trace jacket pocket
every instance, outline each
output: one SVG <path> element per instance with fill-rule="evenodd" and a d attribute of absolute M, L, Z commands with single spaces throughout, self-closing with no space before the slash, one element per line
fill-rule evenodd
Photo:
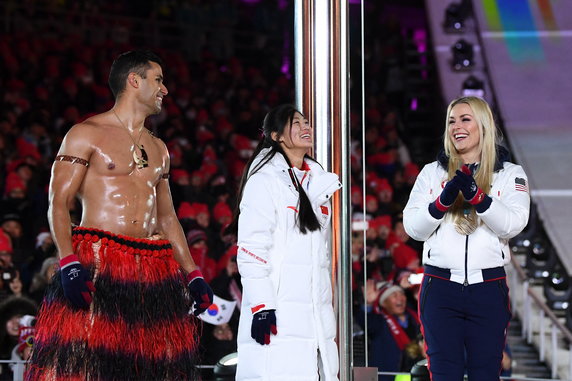
<path fill-rule="evenodd" d="M 510 301 L 508 288 L 506 284 L 506 279 L 499 279 L 497 282 L 502 298 L 502 302 L 509 316 L 509 321 L 512 317 L 512 312 L 510 306 Z"/>
<path fill-rule="evenodd" d="M 425 275 L 424 277 L 427 279 L 421 290 L 422 291 L 422 295 L 420 295 L 420 305 L 419 314 L 421 315 L 423 312 L 428 293 L 429 293 L 432 283 L 432 281 L 433 277 Z"/>

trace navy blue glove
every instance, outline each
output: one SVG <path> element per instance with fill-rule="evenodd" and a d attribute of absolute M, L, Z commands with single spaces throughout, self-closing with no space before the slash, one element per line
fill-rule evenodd
<path fill-rule="evenodd" d="M 85 309 L 88 309 L 92 301 L 92 297 L 91 293 L 95 292 L 95 287 L 90 279 L 87 271 L 80 263 L 78 258 L 74 253 L 65 257 L 60 260 L 61 276 L 61 282 L 65 296 L 74 307 Z"/>
<path fill-rule="evenodd" d="M 444 188 L 439 197 L 439 201 L 441 205 L 447 208 L 451 206 L 454 202 L 457 196 L 460 189 L 459 182 L 457 176 L 454 176 L 451 180 L 447 182 Z"/>
<path fill-rule="evenodd" d="M 251 330 L 251 337 L 257 342 L 262 345 L 266 345 L 270 344 L 270 338 L 271 334 L 276 335 L 277 333 L 276 319 L 275 310 L 266 310 L 255 313 L 253 316 Z"/>
<path fill-rule="evenodd" d="M 466 201 L 475 206 L 475 209 L 480 213 L 484 212 L 490 206 L 492 199 L 479 188 L 473 176 L 471 171 L 467 165 L 463 165 L 462 169 L 456 171 L 456 176 L 459 181 L 459 187 Z"/>
<path fill-rule="evenodd" d="M 454 202 L 459 192 L 459 187 L 458 176 L 454 176 L 451 180 L 447 182 L 443 190 L 437 199 L 429 205 L 429 211 L 432 216 L 437 219 L 441 219 L 450 207 Z"/>
<path fill-rule="evenodd" d="M 206 282 L 203 277 L 202 273 L 198 269 L 193 271 L 187 275 L 188 287 L 190 293 L 194 301 L 193 305 L 194 309 L 193 315 L 197 316 L 206 311 L 213 302 L 213 292 L 210 286 Z"/>

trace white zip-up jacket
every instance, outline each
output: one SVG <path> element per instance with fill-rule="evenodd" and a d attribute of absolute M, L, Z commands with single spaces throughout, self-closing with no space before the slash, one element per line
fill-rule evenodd
<path fill-rule="evenodd" d="M 522 231 L 527 224 L 529 216 L 530 200 L 527 177 L 521 166 L 502 160 L 502 156 L 509 156 L 504 149 L 499 152 L 501 157 L 494 174 L 492 188 L 488 194 L 492 199 L 490 207 L 482 213 L 476 213 L 480 221 L 476 230 L 471 235 L 464 235 L 457 232 L 452 220 L 447 214 L 441 219 L 434 218 L 429 212 L 429 206 L 441 193 L 447 181 L 446 160 L 440 159 L 425 166 L 419 174 L 411 192 L 410 197 L 403 213 L 403 224 L 408 235 L 415 240 L 424 241 L 423 256 L 423 264 L 451 270 L 451 280 L 460 283 L 467 281 L 471 284 L 484 281 L 480 270 L 503 266 L 510 262 L 510 252 L 507 241 Z"/>
<path fill-rule="evenodd" d="M 310 381 L 318 380 L 318 364 L 322 380 L 332 381 L 337 380 L 338 366 L 338 350 L 335 342 L 336 324 L 332 301 L 331 272 L 327 246 L 328 230 L 331 213 L 330 198 L 341 186 L 337 175 L 323 170 L 320 165 L 310 160 L 305 160 L 310 168 L 302 182 L 317 217 L 323 228 L 317 231 L 302 234 L 296 224 L 299 197 L 288 171 L 288 166 L 283 156 L 277 153 L 271 160 L 249 178 L 243 190 L 238 227 L 238 250 L 237 261 L 243 285 L 243 297 L 238 336 L 238 353 L 237 380 L 284 380 Z M 261 345 L 251 338 L 252 307 L 258 307 L 262 310 L 276 309 L 277 335 L 271 336 L 269 345 Z M 255 167 L 268 150 L 264 149 L 250 167 Z M 295 169 L 300 180 L 304 177 L 304 172 Z"/>

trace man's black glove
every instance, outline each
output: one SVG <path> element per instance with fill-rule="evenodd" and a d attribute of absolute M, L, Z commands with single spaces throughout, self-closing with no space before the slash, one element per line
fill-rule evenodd
<path fill-rule="evenodd" d="M 65 257 L 60 260 L 61 276 L 61 282 L 65 296 L 72 305 L 77 308 L 88 309 L 92 301 L 92 293 L 96 290 L 93 284 L 86 269 L 80 263 L 78 258 L 74 253 Z"/>
<path fill-rule="evenodd" d="M 193 315 L 197 316 L 206 311 L 213 302 L 214 298 L 212 289 L 206 282 L 203 277 L 202 273 L 198 269 L 193 271 L 187 275 L 188 287 L 190 293 L 194 301 L 193 305 L 194 309 Z"/>
<path fill-rule="evenodd" d="M 251 335 L 253 339 L 257 342 L 262 345 L 266 345 L 270 344 L 270 334 L 276 335 L 277 333 L 276 319 L 275 310 L 265 310 L 255 313 L 253 316 L 251 330 Z"/>

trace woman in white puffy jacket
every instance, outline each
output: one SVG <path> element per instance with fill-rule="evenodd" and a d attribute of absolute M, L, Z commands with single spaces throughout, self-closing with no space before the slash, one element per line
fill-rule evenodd
<path fill-rule="evenodd" d="M 530 201 L 527 178 L 523 168 L 508 161 L 508 151 L 497 144 L 497 131 L 490 107 L 483 99 L 473 97 L 455 99 L 448 107 L 443 150 L 436 161 L 425 166 L 417 178 L 404 212 L 403 220 L 406 231 L 413 239 L 424 241 L 423 258 L 425 272 L 419 295 L 419 312 L 429 360 L 429 367 L 433 381 L 461 381 L 466 368 L 470 381 L 498 381 L 506 335 L 506 329 L 511 316 L 504 265 L 511 261 L 508 240 L 521 232 L 528 222 Z"/>
<path fill-rule="evenodd" d="M 285 380 L 292 381 L 337 380 L 338 366 L 338 351 L 335 341 L 336 325 L 332 302 L 332 294 L 327 243 L 327 230 L 331 214 L 331 197 L 341 186 L 337 175 L 327 172 L 314 160 L 306 154 L 313 145 L 313 130 L 304 116 L 291 105 L 282 105 L 270 111 L 264 119 L 262 139 L 247 166 L 239 190 L 238 209 L 234 216 L 238 231 L 238 251 L 237 260 L 243 288 L 242 310 L 239 324 L 237 380 Z"/>

